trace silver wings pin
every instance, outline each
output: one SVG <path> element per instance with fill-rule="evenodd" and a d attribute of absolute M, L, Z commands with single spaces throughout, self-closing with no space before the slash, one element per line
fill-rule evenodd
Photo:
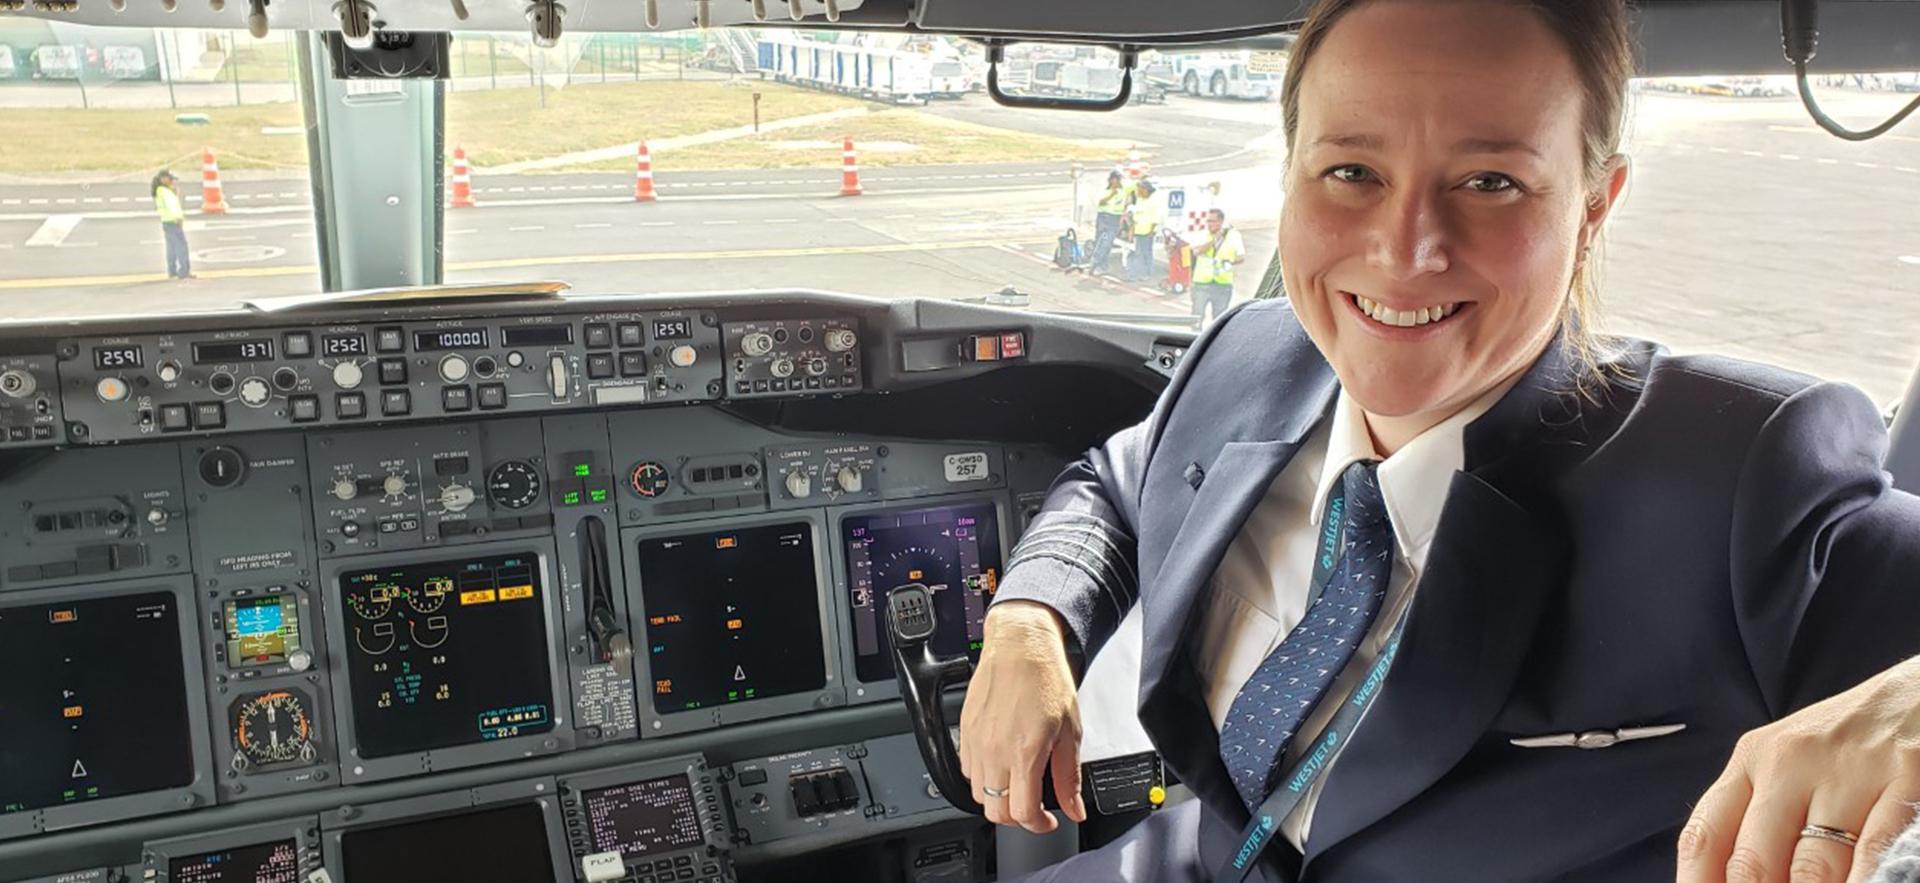
<path fill-rule="evenodd" d="M 1589 750 L 1606 748 L 1622 742 L 1648 739 L 1669 735 L 1686 729 L 1686 724 L 1667 724 L 1651 726 L 1622 728 L 1613 731 L 1593 730 L 1576 733 L 1572 732 L 1510 739 L 1510 744 L 1524 748 L 1574 747 Z"/>

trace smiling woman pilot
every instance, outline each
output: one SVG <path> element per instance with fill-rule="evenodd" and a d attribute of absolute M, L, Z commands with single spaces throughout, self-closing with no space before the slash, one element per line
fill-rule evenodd
<path fill-rule="evenodd" d="M 1150 416 L 1068 467 L 1012 557 L 962 715 L 962 766 L 992 821 L 1048 832 L 1058 823 L 1038 805 L 1042 777 L 1075 796 L 1080 725 L 1066 647 L 1096 652 L 1134 602 L 1144 605 L 1140 718 L 1167 763 L 1198 799 L 1154 815 L 1116 843 L 1039 873 L 1039 880 L 1714 880 L 1863 880 L 1920 795 L 1920 667 L 1901 662 L 1920 648 L 1920 499 L 1892 489 L 1880 468 L 1885 430 L 1858 390 L 1730 358 L 1672 356 L 1650 342 L 1601 337 L 1595 328 L 1590 250 L 1627 182 L 1628 162 L 1617 151 L 1632 54 L 1620 0 L 1333 0 L 1314 7 L 1294 48 L 1282 103 L 1289 154 L 1279 241 L 1288 301 L 1261 301 L 1231 312 L 1202 338 Z"/>

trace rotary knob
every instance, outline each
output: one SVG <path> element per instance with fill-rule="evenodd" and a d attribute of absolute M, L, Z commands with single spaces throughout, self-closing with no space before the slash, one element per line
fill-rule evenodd
<path fill-rule="evenodd" d="M 448 355 L 439 362 L 439 372 L 443 380 L 449 383 L 458 383 L 466 379 L 469 374 L 469 364 L 464 357 L 457 355 Z"/>
<path fill-rule="evenodd" d="M 671 363 L 675 366 L 681 368 L 692 367 L 697 360 L 697 351 L 694 346 L 682 344 L 672 348 L 669 355 Z"/>
<path fill-rule="evenodd" d="M 754 332 L 744 336 L 741 341 L 741 349 L 743 353 L 751 357 L 763 356 L 772 351 L 774 344 L 772 336 L 764 332 Z"/>
<path fill-rule="evenodd" d="M 824 340 L 827 349 L 832 352 L 844 352 L 851 351 L 857 345 L 857 335 L 851 329 L 833 329 L 826 333 Z"/>
<path fill-rule="evenodd" d="M 101 377 L 96 384 L 96 395 L 102 402 L 113 403 L 125 400 L 129 393 L 129 386 L 121 377 Z"/>
<path fill-rule="evenodd" d="M 343 501 L 349 501 L 355 498 L 358 493 L 358 485 L 352 478 L 340 478 L 333 483 L 331 493 L 337 499 Z"/>
<path fill-rule="evenodd" d="M 154 507 L 147 512 L 146 519 L 149 524 L 154 527 L 161 527 L 167 524 L 170 519 L 170 514 L 164 508 Z"/>
<path fill-rule="evenodd" d="M 360 386 L 364 378 L 363 372 L 359 364 L 352 362 L 342 362 L 335 365 L 332 370 L 332 380 L 336 387 L 343 389 L 354 389 Z"/>
<path fill-rule="evenodd" d="M 239 397 L 242 403 L 249 407 L 258 408 L 267 404 L 271 397 L 271 392 L 267 382 L 259 377 L 248 377 L 239 385 Z"/>
<path fill-rule="evenodd" d="M 782 358 L 774 361 L 771 366 L 770 370 L 775 377 L 782 378 L 790 377 L 794 373 L 795 367 L 794 363 L 789 359 Z"/>
<path fill-rule="evenodd" d="M 849 465 L 840 467 L 835 477 L 836 483 L 841 490 L 847 493 L 859 493 L 863 486 L 863 477 L 861 471 Z"/>
<path fill-rule="evenodd" d="M 307 670 L 311 667 L 313 660 L 309 652 L 302 650 L 298 650 L 289 654 L 287 658 L 287 664 L 294 672 L 302 672 Z"/>
<path fill-rule="evenodd" d="M 812 488 L 810 478 L 803 469 L 797 468 L 785 474 L 784 483 L 785 489 L 790 497 L 796 499 L 802 499 L 810 496 Z"/>
<path fill-rule="evenodd" d="M 824 375 L 827 370 L 827 361 L 823 358 L 815 357 L 807 360 L 806 365 L 806 370 L 809 375 L 816 376 Z"/>
<path fill-rule="evenodd" d="M 402 496 L 406 493 L 408 484 L 405 476 L 397 473 L 388 475 L 383 481 L 382 486 L 383 492 L 389 496 Z"/>
<path fill-rule="evenodd" d="M 466 510 L 475 502 L 476 496 L 474 490 L 466 485 L 454 484 L 442 489 L 439 500 L 442 506 L 449 512 L 460 512 Z"/>
<path fill-rule="evenodd" d="M 10 398 L 24 398 L 32 394 L 37 387 L 37 381 L 31 373 L 23 370 L 15 369 L 0 373 L 0 393 Z"/>

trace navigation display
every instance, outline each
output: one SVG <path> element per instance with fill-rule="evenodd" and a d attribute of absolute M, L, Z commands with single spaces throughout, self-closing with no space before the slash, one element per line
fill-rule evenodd
<path fill-rule="evenodd" d="M 167 591 L 113 597 L 21 605 L 0 605 L 0 720 L 0 815 L 189 785 L 195 777 L 177 598 Z"/>
<path fill-rule="evenodd" d="M 361 756 L 375 758 L 544 732 L 553 729 L 551 665 L 540 564 L 536 555 L 520 554 L 458 560 L 402 564 L 341 573 L 341 621 L 348 625 L 347 657 L 356 742 Z"/>
<path fill-rule="evenodd" d="M 806 521 L 641 540 L 638 546 L 655 710 L 662 714 L 821 689 L 827 684 L 812 529 Z"/>
<path fill-rule="evenodd" d="M 938 626 L 931 643 L 937 655 L 956 655 L 964 651 L 977 660 L 983 641 L 983 620 L 1003 566 L 995 507 L 990 501 L 850 516 L 841 521 L 841 540 L 846 551 L 846 577 L 855 656 L 855 676 L 862 682 L 891 681 L 895 675 L 885 609 L 887 593 L 900 585 L 917 582 L 926 585 L 932 595 Z"/>
<path fill-rule="evenodd" d="M 351 830 L 342 834 L 343 878 L 352 883 L 419 883 L 423 881 L 459 881 L 463 883 L 521 883 L 554 879 L 554 870 L 543 812 L 538 804 L 524 803 L 382 827 Z"/>
<path fill-rule="evenodd" d="M 172 883 L 297 883 L 299 874 L 297 844 L 292 838 L 279 841 L 170 859 L 168 866 L 168 877 Z"/>
<path fill-rule="evenodd" d="M 583 792 L 582 800 L 594 853 L 617 851 L 628 860 L 653 853 L 701 845 L 704 840 L 690 783 L 686 775 L 681 774 L 619 786 Z"/>
<path fill-rule="evenodd" d="M 302 649 L 297 600 L 293 595 L 268 595 L 225 601 L 222 606 L 224 627 L 227 638 L 226 656 L 229 666 L 248 667 L 278 664 L 286 661 L 289 654 Z"/>

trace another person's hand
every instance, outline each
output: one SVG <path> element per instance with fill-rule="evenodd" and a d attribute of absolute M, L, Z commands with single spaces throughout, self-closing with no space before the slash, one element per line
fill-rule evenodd
<path fill-rule="evenodd" d="M 974 799 L 982 805 L 990 822 L 1017 826 L 1042 835 L 1058 828 L 1057 819 L 1042 807 L 1042 778 L 1051 766 L 1054 789 L 1064 812 L 1076 822 L 1085 820 L 1078 759 L 1081 726 L 1072 672 L 1066 654 L 1066 627 L 1053 610 L 1036 602 L 1009 601 L 991 606 L 984 624 L 984 647 L 969 685 L 960 723 L 960 757 L 963 774 L 970 780 Z"/>
<path fill-rule="evenodd" d="M 1871 878 L 1885 850 L 1915 817 L 1916 802 L 1920 800 L 1920 661 L 1919 657 L 1900 664 L 1847 691 L 1742 736 L 1723 774 L 1699 801 L 1678 842 L 1678 880 L 1682 883 L 1756 883 L 1818 881 L 1863 883 Z M 1828 836 L 1809 833 L 1815 825 Z"/>

